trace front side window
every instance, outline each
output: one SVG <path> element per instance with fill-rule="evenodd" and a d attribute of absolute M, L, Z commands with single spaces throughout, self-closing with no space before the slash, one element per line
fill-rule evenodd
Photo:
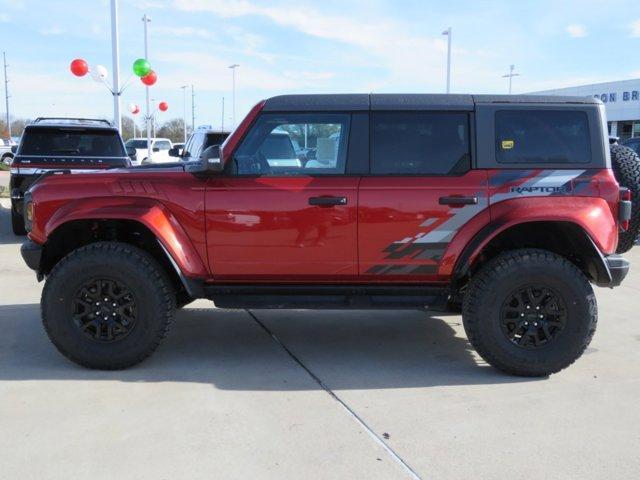
<path fill-rule="evenodd" d="M 203 133 L 197 133 L 193 135 L 189 152 L 189 156 L 191 157 L 191 160 L 198 160 L 203 149 Z"/>
<path fill-rule="evenodd" d="M 591 153 L 588 118 L 586 113 L 581 111 L 541 110 L 517 110 L 497 111 L 495 115 L 496 143 L 496 160 L 500 163 L 570 164 L 589 163 L 591 159 Z"/>
<path fill-rule="evenodd" d="M 162 151 L 167 150 L 168 150 L 171 148 L 171 144 L 169 141 L 165 141 L 163 140 L 161 141 L 157 141 L 155 145 L 155 147 Z"/>
<path fill-rule="evenodd" d="M 382 175 L 444 175 L 464 172 L 470 168 L 468 116 L 464 113 L 411 112 L 377 112 L 372 114 L 371 127 L 371 173 Z"/>
<path fill-rule="evenodd" d="M 263 114 L 252 128 L 234 155 L 231 164 L 232 172 L 238 175 L 320 175 L 343 174 L 345 170 L 349 120 L 349 114 Z"/>

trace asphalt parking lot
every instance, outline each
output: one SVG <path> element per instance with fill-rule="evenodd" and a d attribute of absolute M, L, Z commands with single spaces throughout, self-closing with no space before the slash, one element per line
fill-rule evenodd
<path fill-rule="evenodd" d="M 640 269 L 633 269 L 623 286 L 615 290 L 598 289 L 599 323 L 597 335 L 584 357 L 566 371 L 546 379 L 527 379 L 505 376 L 486 365 L 469 349 L 459 316 L 433 316 L 421 311 L 228 311 L 211 309 L 209 302 L 197 301 L 179 313 L 167 340 L 153 357 L 136 368 L 119 372 L 88 371 L 64 359 L 49 342 L 40 323 L 39 298 L 42 287 L 18 256 L 21 239 L 10 234 L 8 200 L 3 199 L 0 215 L 0 478 L 13 479 L 269 478 L 500 479 L 634 479 L 640 477 Z M 640 248 L 628 254 L 634 266 L 640 264 Z"/>

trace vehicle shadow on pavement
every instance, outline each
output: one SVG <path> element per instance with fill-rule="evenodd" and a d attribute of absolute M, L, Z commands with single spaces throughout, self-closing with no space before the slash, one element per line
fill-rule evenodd
<path fill-rule="evenodd" d="M 93 371 L 77 366 L 59 354 L 47 338 L 40 320 L 39 304 L 0 305 L 0 381 L 49 380 L 72 380 L 140 382 L 177 382 L 208 383 L 223 390 L 282 391 L 311 390 L 319 387 L 247 312 L 240 310 L 186 309 L 179 312 L 167 339 L 155 354 L 142 364 L 127 370 L 111 372 Z M 303 363 L 332 390 L 405 388 L 453 385 L 511 383 L 536 380 L 507 376 L 476 360 L 465 338 L 457 335 L 459 317 L 432 318 L 422 311 L 254 311 L 256 315 Z"/>
<path fill-rule="evenodd" d="M 11 223 L 11 214 L 10 199 L 1 199 L 0 206 L 0 244 L 20 244 L 27 238 L 24 236 L 17 236 L 13 234 Z"/>

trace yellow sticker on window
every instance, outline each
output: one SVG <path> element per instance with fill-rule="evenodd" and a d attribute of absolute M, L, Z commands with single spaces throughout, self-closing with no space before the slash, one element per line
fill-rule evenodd
<path fill-rule="evenodd" d="M 501 146 L 503 150 L 506 150 L 513 149 L 515 144 L 514 140 L 504 140 L 501 142 Z"/>

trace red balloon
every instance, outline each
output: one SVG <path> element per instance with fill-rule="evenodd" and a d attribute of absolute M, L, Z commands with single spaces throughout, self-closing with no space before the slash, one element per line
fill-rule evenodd
<path fill-rule="evenodd" d="M 134 115 L 138 114 L 140 111 L 139 107 L 136 106 L 136 107 L 131 113 Z"/>
<path fill-rule="evenodd" d="M 169 107 L 167 102 L 163 101 L 161 102 L 160 102 L 158 106 L 160 110 L 164 112 L 168 110 Z"/>
<path fill-rule="evenodd" d="M 157 75 L 152 69 L 148 74 L 142 77 L 141 78 L 142 83 L 148 86 L 151 86 L 155 84 L 157 80 Z"/>
<path fill-rule="evenodd" d="M 87 74 L 89 70 L 89 67 L 86 61 L 82 59 L 74 59 L 70 65 L 70 69 L 72 73 L 76 76 L 81 77 Z"/>

